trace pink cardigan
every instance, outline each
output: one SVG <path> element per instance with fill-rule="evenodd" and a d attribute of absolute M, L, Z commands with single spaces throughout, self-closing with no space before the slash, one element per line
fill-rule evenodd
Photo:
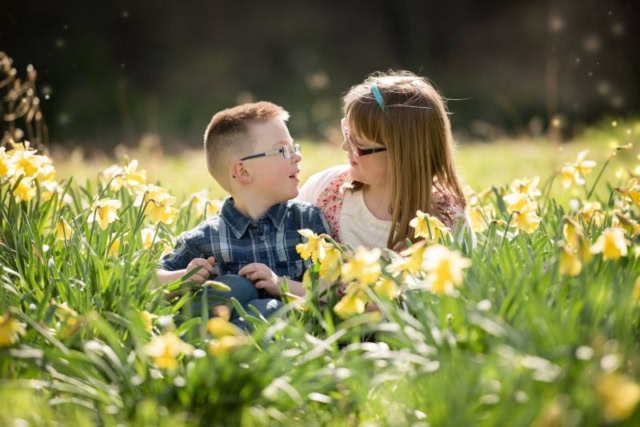
<path fill-rule="evenodd" d="M 348 170 L 335 176 L 321 192 L 315 203 L 323 212 L 330 226 L 333 238 L 338 242 L 342 242 L 342 237 L 340 227 L 340 212 L 344 198 L 344 191 L 349 188 L 351 180 Z M 434 190 L 432 194 L 432 210 L 437 218 L 446 226 L 452 230 L 456 225 L 459 219 L 465 220 L 465 212 L 464 208 L 456 199 L 434 186 Z"/>

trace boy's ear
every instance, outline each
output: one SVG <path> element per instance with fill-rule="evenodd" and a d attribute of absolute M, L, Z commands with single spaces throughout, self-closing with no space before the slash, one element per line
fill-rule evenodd
<path fill-rule="evenodd" d="M 231 167 L 232 176 L 232 180 L 234 180 L 242 184 L 248 184 L 252 182 L 252 177 L 249 172 L 244 166 L 244 163 L 241 161 L 234 161 Z"/>

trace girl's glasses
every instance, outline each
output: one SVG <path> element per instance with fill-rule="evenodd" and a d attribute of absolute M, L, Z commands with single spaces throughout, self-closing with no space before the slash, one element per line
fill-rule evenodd
<path fill-rule="evenodd" d="M 359 157 L 379 152 L 387 151 L 387 147 L 369 148 L 360 148 L 353 142 L 349 136 L 349 131 L 348 126 L 344 118 L 341 121 L 341 126 L 344 139 L 347 141 L 350 150 L 355 157 Z"/>
<path fill-rule="evenodd" d="M 244 157 L 240 159 L 242 161 L 250 159 L 269 156 L 278 154 L 282 154 L 285 159 L 290 159 L 295 154 L 301 154 L 301 148 L 299 144 L 295 144 L 293 145 L 286 145 L 278 149 L 269 150 L 265 152 Z"/>

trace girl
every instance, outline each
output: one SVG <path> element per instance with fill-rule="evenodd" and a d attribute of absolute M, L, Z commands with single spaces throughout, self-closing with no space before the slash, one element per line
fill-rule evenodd
<path fill-rule="evenodd" d="M 404 248 L 406 239 L 415 241 L 414 230 L 409 224 L 419 209 L 436 217 L 453 231 L 458 223 L 468 223 L 465 216 L 465 201 L 453 160 L 453 142 L 448 114 L 443 99 L 427 80 L 407 71 L 378 73 L 368 77 L 364 82 L 351 88 L 342 101 L 344 117 L 341 124 L 344 140 L 342 147 L 347 153 L 349 165 L 333 167 L 312 176 L 301 189 L 299 199 L 315 204 L 323 210 L 335 239 L 353 246 L 382 247 L 398 250 Z"/>

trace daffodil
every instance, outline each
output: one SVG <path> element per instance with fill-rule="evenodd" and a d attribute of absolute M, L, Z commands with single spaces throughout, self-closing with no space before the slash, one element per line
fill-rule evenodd
<path fill-rule="evenodd" d="M 209 353 L 214 356 L 219 356 L 239 347 L 245 346 L 251 342 L 250 338 L 247 336 L 236 336 L 228 335 L 215 340 L 211 340 L 209 343 L 208 348 Z"/>
<path fill-rule="evenodd" d="M 577 159 L 575 163 L 575 168 L 581 175 L 585 176 L 591 173 L 592 169 L 596 166 L 596 162 L 591 160 L 585 160 L 585 158 L 589 152 L 589 150 L 583 150 L 577 154 Z"/>
<path fill-rule="evenodd" d="M 154 337 L 153 340 L 144 347 L 144 351 L 146 355 L 152 358 L 154 364 L 160 368 L 171 369 L 177 368 L 178 364 L 177 358 L 184 354 L 191 354 L 194 349 L 191 345 L 186 343 L 173 332 L 168 332 L 162 335 Z"/>
<path fill-rule="evenodd" d="M 342 253 L 333 245 L 329 243 L 324 242 L 320 243 L 325 246 L 325 255 L 320 261 L 319 276 L 330 282 L 333 282 L 337 280 L 341 272 L 342 258 Z"/>
<path fill-rule="evenodd" d="M 138 170 L 138 160 L 133 160 L 123 168 L 123 175 L 124 183 L 130 188 L 134 188 L 138 186 L 142 185 L 146 183 L 147 177 L 146 170 Z"/>
<path fill-rule="evenodd" d="M 562 182 L 562 184 L 565 189 L 571 187 L 572 185 L 581 186 L 585 184 L 585 182 L 577 168 L 574 165 L 568 164 L 563 166 L 560 170 L 560 175 Z"/>
<path fill-rule="evenodd" d="M 23 177 L 13 191 L 13 193 L 16 203 L 19 203 L 23 201 L 27 202 L 31 200 L 36 196 L 37 192 L 36 186 L 33 178 Z"/>
<path fill-rule="evenodd" d="M 304 260 L 311 258 L 314 264 L 320 259 L 324 258 L 326 249 L 323 243 L 323 237 L 316 234 L 311 229 L 302 229 L 297 232 L 309 240 L 305 243 L 296 244 L 296 250 Z"/>
<path fill-rule="evenodd" d="M 357 314 L 361 314 L 365 312 L 366 305 L 369 299 L 365 292 L 362 289 L 357 291 L 347 292 L 342 298 L 334 307 L 334 312 L 344 318 Z"/>
<path fill-rule="evenodd" d="M 536 177 L 530 179 L 528 178 L 516 179 L 510 184 L 510 188 L 513 193 L 522 193 L 526 195 L 533 200 L 541 195 L 540 191 L 537 187 L 540 180 L 539 176 L 534 176 Z"/>
<path fill-rule="evenodd" d="M 147 228 L 149 227 L 142 229 L 141 232 L 142 245 L 144 249 L 148 249 L 152 246 L 153 240 L 155 234 L 155 230 L 152 228 Z"/>
<path fill-rule="evenodd" d="M 80 327 L 79 317 L 77 312 L 68 306 L 66 302 L 64 303 L 55 305 L 55 314 L 59 322 L 60 328 L 58 332 L 58 335 L 60 338 L 65 340 L 73 336 Z"/>
<path fill-rule="evenodd" d="M 632 178 L 625 187 L 618 188 L 617 190 L 622 193 L 625 198 L 630 200 L 636 205 L 640 205 L 640 186 L 638 182 L 637 178 Z M 638 168 L 640 169 L 640 165 Z"/>
<path fill-rule="evenodd" d="M 35 177 L 40 167 L 46 162 L 46 158 L 43 156 L 36 155 L 36 150 L 16 150 L 13 155 L 13 162 L 16 175 L 23 175 L 27 177 Z"/>
<path fill-rule="evenodd" d="M 640 386 L 634 381 L 623 375 L 615 373 L 606 374 L 599 378 L 596 384 L 596 391 L 605 421 L 611 423 L 621 421 L 629 417 L 633 412 L 640 398 Z"/>
<path fill-rule="evenodd" d="M 483 207 L 477 206 L 471 206 L 468 211 L 471 226 L 472 230 L 476 233 L 481 233 L 487 230 L 490 222 L 495 216 L 495 211 L 492 205 L 488 205 Z"/>
<path fill-rule="evenodd" d="M 563 225 L 563 234 L 565 242 L 568 248 L 573 250 L 577 250 L 580 243 L 580 239 L 583 235 L 583 231 L 581 226 L 573 220 L 567 218 L 567 222 Z"/>
<path fill-rule="evenodd" d="M 572 249 L 567 245 L 561 245 L 560 256 L 560 264 L 559 268 L 560 274 L 565 275 L 572 277 L 578 275 L 582 268 L 582 263 L 577 255 L 576 250 Z"/>
<path fill-rule="evenodd" d="M 396 284 L 392 278 L 388 277 L 382 277 L 373 287 L 373 289 L 376 294 L 390 300 L 394 299 L 401 294 L 400 288 Z"/>
<path fill-rule="evenodd" d="M 517 228 L 527 233 L 531 233 L 535 231 L 538 227 L 541 219 L 536 213 L 537 203 L 533 202 L 529 202 L 517 212 L 515 214 L 515 224 Z"/>
<path fill-rule="evenodd" d="M 121 243 L 119 238 L 117 238 L 112 241 L 108 251 L 108 255 L 111 257 L 117 257 L 118 253 L 119 253 L 120 245 Z"/>
<path fill-rule="evenodd" d="M 401 257 L 395 259 L 386 267 L 387 271 L 391 273 L 404 272 L 411 274 L 415 274 L 421 271 L 425 251 L 427 242 L 423 240 L 415 243 L 411 246 L 400 253 Z"/>
<path fill-rule="evenodd" d="M 612 227 L 619 227 L 631 238 L 636 237 L 640 231 L 640 225 L 632 219 L 626 216 L 619 212 L 616 212 L 612 219 Z"/>
<path fill-rule="evenodd" d="M 73 230 L 64 218 L 61 217 L 56 226 L 56 239 L 64 241 L 70 239 L 73 234 Z"/>
<path fill-rule="evenodd" d="M 153 327 L 153 319 L 157 318 L 158 316 L 149 312 L 145 310 L 140 313 L 140 317 L 142 321 L 143 325 L 146 330 L 151 331 Z"/>
<path fill-rule="evenodd" d="M 207 328 L 210 334 L 218 337 L 231 336 L 238 336 L 243 335 L 243 331 L 223 317 L 214 317 L 209 319 L 207 323 Z"/>
<path fill-rule="evenodd" d="M 506 207 L 509 214 L 510 214 L 516 211 L 521 211 L 527 204 L 532 203 L 528 196 L 524 193 L 512 193 L 503 197 L 504 202 L 506 203 Z"/>
<path fill-rule="evenodd" d="M 598 202 L 588 202 L 580 209 L 579 214 L 586 224 L 589 224 L 593 222 L 594 225 L 599 227 L 603 224 L 604 220 L 604 215 L 601 204 Z"/>
<path fill-rule="evenodd" d="M 116 199 L 102 199 L 94 201 L 91 207 L 91 212 L 88 218 L 89 223 L 97 222 L 101 229 L 105 230 L 109 224 L 115 221 L 119 218 L 116 211 L 121 207 L 121 202 Z"/>
<path fill-rule="evenodd" d="M 462 282 L 462 278 L 463 270 L 471 266 L 471 260 L 461 256 L 455 251 L 450 250 L 446 247 L 441 245 L 435 245 L 427 248 L 424 255 L 423 269 L 428 273 L 427 278 L 431 292 L 442 294 L 449 291 L 455 286 L 459 286 Z"/>
<path fill-rule="evenodd" d="M 381 255 L 381 251 L 378 247 L 370 250 L 359 246 L 350 261 L 342 265 L 341 271 L 342 277 L 345 283 L 355 280 L 360 284 L 364 286 L 368 286 L 373 284 L 377 281 L 381 274 L 381 267 L 379 261 Z"/>
<path fill-rule="evenodd" d="M 15 344 L 18 340 L 20 335 L 24 335 L 25 333 L 24 325 L 17 320 L 12 318 L 7 311 L 4 315 L 0 316 L 0 347 L 4 347 L 9 346 Z"/>
<path fill-rule="evenodd" d="M 99 174 L 99 179 L 103 185 L 109 185 L 110 189 L 115 192 L 119 191 L 122 186 L 123 186 L 124 182 L 123 175 L 124 177 L 124 171 L 122 167 L 118 165 L 114 164 L 105 169 L 103 172 Z"/>
<path fill-rule="evenodd" d="M 15 167 L 12 157 L 6 153 L 4 147 L 0 147 L 0 178 L 1 178 L 13 175 Z"/>
<path fill-rule="evenodd" d="M 415 238 L 422 237 L 430 241 L 436 242 L 440 239 L 445 239 L 450 232 L 449 228 L 444 225 L 438 218 L 418 210 L 416 213 L 416 217 L 411 220 L 409 224 L 411 227 L 415 228 Z"/>
<path fill-rule="evenodd" d="M 168 205 L 163 204 L 152 200 L 149 202 L 145 211 L 149 216 L 152 222 L 156 224 L 160 222 L 167 224 L 172 224 L 176 217 L 179 210 Z"/>
<path fill-rule="evenodd" d="M 602 252 L 604 260 L 617 259 L 627 255 L 627 243 L 621 228 L 606 228 L 597 240 L 591 247 L 591 253 L 596 254 Z"/>

